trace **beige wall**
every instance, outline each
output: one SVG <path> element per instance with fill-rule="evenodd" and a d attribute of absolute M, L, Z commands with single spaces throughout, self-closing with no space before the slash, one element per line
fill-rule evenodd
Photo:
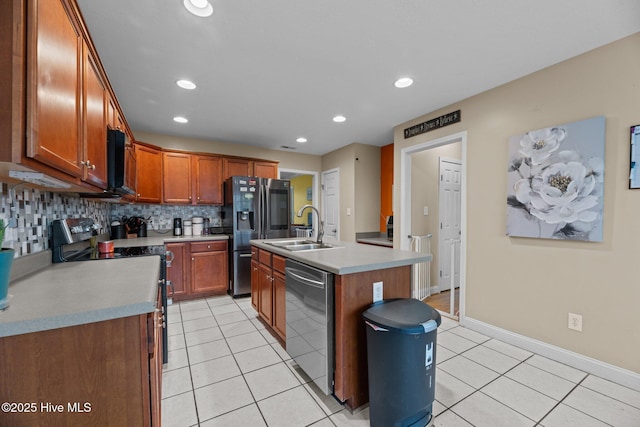
<path fill-rule="evenodd" d="M 274 161 L 279 161 L 279 168 L 314 171 L 321 171 L 321 157 L 313 155 L 303 154 L 287 151 L 274 150 L 258 147 L 240 144 L 233 144 L 215 141 L 163 135 L 139 131 L 134 131 L 134 136 L 136 140 L 155 145 L 164 148 L 198 152 L 211 153 L 234 156 L 248 157 Z"/>
<path fill-rule="evenodd" d="M 629 127 L 640 122 L 640 33 L 621 40 L 398 126 L 395 130 L 395 187 L 400 185 L 401 149 L 459 132 L 467 131 L 467 227 L 466 316 L 486 323 L 638 373 L 640 369 L 640 267 L 638 250 L 640 237 L 640 191 L 628 189 L 629 161 Z M 581 120 L 602 115 L 606 117 L 604 241 L 600 243 L 506 237 L 506 190 L 507 142 L 509 137 L 529 130 Z M 402 133 L 406 127 L 457 109 L 461 110 L 462 122 L 405 140 Z M 571 331 L 567 327 L 567 312 L 583 315 L 583 333 Z M 395 188 L 394 213 L 400 218 L 399 194 L 403 189 Z"/>
<path fill-rule="evenodd" d="M 379 227 L 380 205 L 380 147 L 367 145 L 359 143 L 354 143 L 322 156 L 322 167 L 323 171 L 339 169 L 340 183 L 340 240 L 349 241 L 355 241 L 355 233 L 360 232 L 376 232 Z"/>
<path fill-rule="evenodd" d="M 432 260 L 430 272 L 431 287 L 438 285 L 439 277 L 438 265 L 439 261 L 439 250 L 438 246 L 439 230 L 439 162 L 440 157 L 461 160 L 461 142 L 450 144 L 429 149 L 413 154 L 411 161 L 411 194 L 412 208 L 411 217 L 412 221 L 411 228 L 412 235 L 421 235 L 432 234 L 431 245 Z M 423 209 L 426 205 L 428 209 L 428 215 L 424 216 Z"/>

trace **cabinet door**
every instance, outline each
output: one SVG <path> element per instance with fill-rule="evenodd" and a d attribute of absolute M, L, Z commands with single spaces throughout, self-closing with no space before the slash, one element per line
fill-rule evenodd
<path fill-rule="evenodd" d="M 272 323 L 273 315 L 273 292 L 272 271 L 270 267 L 264 264 L 260 264 L 259 269 L 260 269 L 259 278 L 259 313 L 270 326 Z"/>
<path fill-rule="evenodd" d="M 129 188 L 135 192 L 137 187 L 136 182 L 137 158 L 134 143 L 133 145 L 128 139 L 125 146 L 125 167 L 126 171 L 125 176 L 125 185 Z M 133 198 L 134 201 L 136 196 L 126 196 L 126 198 Z"/>
<path fill-rule="evenodd" d="M 168 288 L 168 296 L 171 296 L 173 290 L 173 297 L 175 301 L 179 301 L 185 298 L 189 277 L 189 263 L 190 258 L 189 247 L 188 243 L 169 243 L 164 247 L 174 255 L 170 265 L 167 269 L 167 279 L 172 282 L 172 287 Z"/>
<path fill-rule="evenodd" d="M 257 311 L 259 310 L 259 294 L 260 296 L 259 285 L 260 275 L 259 262 L 254 258 L 251 262 L 251 304 L 253 308 Z"/>
<path fill-rule="evenodd" d="M 148 315 L 149 319 L 148 330 L 148 339 L 152 339 L 149 346 L 149 382 L 151 403 L 151 416 L 152 426 L 161 426 L 161 409 L 162 387 L 163 354 L 162 341 L 162 326 L 164 319 L 161 314 L 161 298 L 159 295 L 157 306 L 158 307 L 154 313 Z"/>
<path fill-rule="evenodd" d="M 281 273 L 274 271 L 273 276 L 273 286 L 274 304 L 273 323 L 274 329 L 284 342 L 286 339 L 286 287 L 285 276 Z"/>
<path fill-rule="evenodd" d="M 106 147 L 106 87 L 101 76 L 99 69 L 86 44 L 84 44 L 83 55 L 84 76 L 83 97 L 83 123 L 85 150 L 83 162 L 86 172 L 84 180 L 103 189 L 107 188 Z"/>
<path fill-rule="evenodd" d="M 142 145 L 136 145 L 136 158 L 137 162 L 136 173 L 136 181 L 137 201 L 141 202 L 160 203 L 162 194 L 162 180 L 161 176 L 162 164 L 162 159 L 161 152 L 153 148 Z"/>
<path fill-rule="evenodd" d="M 278 164 L 271 162 L 265 162 L 253 161 L 253 176 L 260 177 L 278 179 Z"/>
<path fill-rule="evenodd" d="M 247 159 L 225 158 L 223 160 L 223 173 L 224 181 L 233 176 L 251 176 L 250 161 Z"/>
<path fill-rule="evenodd" d="M 218 294 L 225 293 L 228 288 L 228 259 L 227 250 L 222 251 L 202 252 L 191 252 L 191 287 L 190 291 L 192 295 L 213 294 Z"/>
<path fill-rule="evenodd" d="M 29 6 L 35 5 L 28 15 L 29 24 L 28 47 L 32 54 L 28 55 L 27 72 L 27 155 L 50 166 L 80 178 L 83 174 L 82 160 L 83 152 L 81 122 L 81 107 L 82 38 L 71 12 L 61 0 L 42 0 L 30 2 Z"/>
<path fill-rule="evenodd" d="M 162 170 L 163 182 L 163 201 L 166 203 L 191 204 L 192 200 L 192 196 L 191 183 L 192 179 L 191 172 L 191 156 L 187 154 L 168 152 L 163 153 L 163 166 Z"/>
<path fill-rule="evenodd" d="M 222 158 L 213 156 L 194 156 L 195 170 L 195 178 L 196 204 L 223 204 Z"/>

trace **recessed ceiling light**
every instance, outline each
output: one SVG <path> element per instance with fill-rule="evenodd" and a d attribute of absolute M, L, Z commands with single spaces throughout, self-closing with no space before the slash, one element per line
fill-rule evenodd
<path fill-rule="evenodd" d="M 300 137 L 295 140 L 299 143 L 305 143 L 307 142 L 307 138 L 303 137 Z"/>
<path fill-rule="evenodd" d="M 394 86 L 398 88 L 405 88 L 410 86 L 413 84 L 413 80 L 411 78 L 407 77 L 402 77 L 404 78 L 399 78 L 399 79 L 395 81 Z"/>
<path fill-rule="evenodd" d="M 337 123 L 341 123 L 346 121 L 346 117 L 341 115 L 338 115 L 333 118 L 333 121 Z"/>
<path fill-rule="evenodd" d="M 202 17 L 207 17 L 213 14 L 213 9 L 211 5 L 208 0 L 184 0 L 183 3 L 186 9 L 191 13 L 197 16 Z"/>
<path fill-rule="evenodd" d="M 188 119 L 184 117 L 178 116 L 177 116 L 173 118 L 174 121 L 178 123 L 188 123 Z"/>
<path fill-rule="evenodd" d="M 175 83 L 181 88 L 191 90 L 196 88 L 196 84 L 191 81 L 182 79 L 183 80 L 179 80 Z"/>

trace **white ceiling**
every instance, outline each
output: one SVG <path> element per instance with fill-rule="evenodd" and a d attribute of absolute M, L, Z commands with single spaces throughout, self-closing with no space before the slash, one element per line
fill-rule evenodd
<path fill-rule="evenodd" d="M 203 19 L 187 13 L 180 0 L 77 0 L 114 90 L 132 130 L 267 147 L 278 150 L 283 146 L 297 147 L 296 152 L 320 155 L 354 142 L 382 146 L 393 142 L 393 126 L 636 32 L 640 31 L 640 0 L 211 0 L 215 14 Z M 393 81 L 400 76 L 412 76 L 415 85 L 405 89 L 394 89 Z M 195 91 L 186 91 L 175 86 L 176 79 L 189 78 L 199 86 Z M 334 114 L 346 115 L 347 121 L 340 124 L 331 122 Z M 190 119 L 188 124 L 174 123 L 172 117 L 181 115 Z M 294 141 L 301 135 L 309 139 L 304 145 Z"/>

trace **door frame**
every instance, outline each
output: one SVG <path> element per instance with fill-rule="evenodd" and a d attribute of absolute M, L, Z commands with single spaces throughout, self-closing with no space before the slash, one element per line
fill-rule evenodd
<path fill-rule="evenodd" d="M 317 207 L 320 199 L 319 196 L 319 189 L 320 187 L 318 178 L 320 174 L 316 171 L 304 170 L 293 169 L 289 168 L 279 168 L 278 175 L 280 179 L 282 173 L 294 173 L 304 175 L 312 175 L 312 197 L 311 204 Z M 315 230 L 314 231 L 314 238 L 316 237 Z"/>
<path fill-rule="evenodd" d="M 400 233 L 394 234 L 394 246 L 404 250 L 410 250 L 410 239 L 406 237 L 411 235 L 411 169 L 412 155 L 425 150 L 453 143 L 460 142 L 462 154 L 461 198 L 460 277 L 459 323 L 463 326 L 465 321 L 466 277 L 467 219 L 467 131 L 456 133 L 400 149 L 400 190 L 394 199 L 394 212 L 400 211 Z M 400 209 L 395 205 L 399 202 Z"/>

